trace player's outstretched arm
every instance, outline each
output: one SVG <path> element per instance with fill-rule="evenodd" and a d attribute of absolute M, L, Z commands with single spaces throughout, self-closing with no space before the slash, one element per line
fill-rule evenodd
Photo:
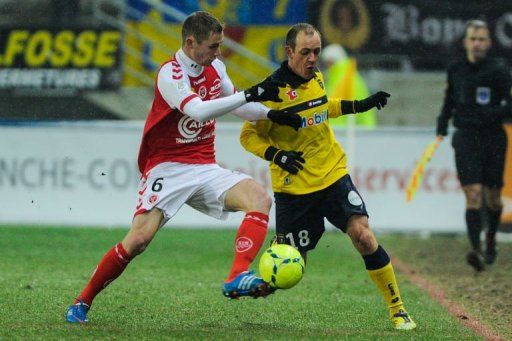
<path fill-rule="evenodd" d="M 379 110 L 384 107 L 387 103 L 387 99 L 392 95 L 383 91 L 380 91 L 362 100 L 358 100 L 350 101 L 342 100 L 341 103 L 342 114 L 349 114 L 360 113 L 365 112 L 373 108 L 377 108 Z"/>
<path fill-rule="evenodd" d="M 279 96 L 279 86 L 285 86 L 282 82 L 276 81 L 269 78 L 245 91 L 238 92 L 224 97 L 204 101 L 190 88 L 190 84 L 185 80 L 182 73 L 177 74 L 172 70 L 172 66 L 170 63 L 163 66 L 159 72 L 157 79 L 157 86 L 162 96 L 171 108 L 176 108 L 188 116 L 199 122 L 207 121 L 224 115 L 249 102 L 270 101 L 280 101 Z"/>
<path fill-rule="evenodd" d="M 184 106 L 184 113 L 198 121 L 206 121 L 226 114 L 248 102 L 272 101 L 277 102 L 283 101 L 279 97 L 279 87 L 285 86 L 285 83 L 268 78 L 260 83 L 243 92 L 239 92 L 229 96 L 206 101 L 202 101 L 199 97 L 195 97 Z M 276 119 L 280 122 L 276 122 L 267 114 L 267 118 L 277 123 L 293 126 L 297 131 L 300 118 L 297 114 L 285 114 Z M 270 116 L 275 117 L 275 115 Z"/>
<path fill-rule="evenodd" d="M 248 103 L 232 111 L 231 114 L 239 117 L 244 120 L 250 121 L 254 121 L 263 120 L 267 119 L 277 124 L 282 125 L 291 126 L 296 132 L 301 127 L 302 121 L 300 115 L 283 110 L 278 110 L 270 109 L 262 104 L 258 103 Z"/>
<path fill-rule="evenodd" d="M 279 88 L 287 86 L 285 82 L 271 77 L 267 77 L 266 79 L 250 88 L 244 91 L 245 97 L 247 102 L 261 102 L 265 101 L 282 102 L 282 99 L 279 98 Z"/>

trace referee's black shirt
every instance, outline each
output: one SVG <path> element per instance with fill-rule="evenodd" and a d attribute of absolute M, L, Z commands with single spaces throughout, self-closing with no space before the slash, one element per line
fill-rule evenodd
<path fill-rule="evenodd" d="M 437 122 L 437 135 L 447 135 L 448 120 L 453 116 L 453 125 L 460 129 L 483 129 L 488 130 L 501 129 L 503 120 L 512 116 L 512 100 L 511 95 L 512 79 L 508 69 L 502 61 L 488 57 L 477 63 L 471 63 L 466 59 L 453 63 L 448 69 L 447 86 L 443 106 Z"/>

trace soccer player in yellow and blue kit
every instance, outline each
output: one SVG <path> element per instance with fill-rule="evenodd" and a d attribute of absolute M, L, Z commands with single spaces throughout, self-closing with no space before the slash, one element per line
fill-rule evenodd
<path fill-rule="evenodd" d="M 365 204 L 348 174 L 345 152 L 335 138 L 328 119 L 342 115 L 363 112 L 373 108 L 381 109 L 387 103 L 388 93 L 380 92 L 360 101 L 341 100 L 327 97 L 322 74 L 315 68 L 321 51 L 321 37 L 317 29 L 310 24 L 300 23 L 291 27 L 287 34 L 285 47 L 288 59 L 270 77 L 288 84 L 278 93 L 283 102 L 264 102 L 272 109 L 298 113 L 303 121 L 298 131 L 290 127 L 279 126 L 269 121 L 245 122 L 241 134 L 241 144 L 250 152 L 269 161 L 276 206 L 276 233 L 287 243 L 297 247 L 305 259 L 308 251 L 314 249 L 325 229 L 324 218 L 348 235 L 363 258 L 367 270 L 388 304 L 391 320 L 395 328 L 401 330 L 415 329 L 416 325 L 404 308 L 389 256 L 378 243 L 368 223 L 368 215 Z"/>

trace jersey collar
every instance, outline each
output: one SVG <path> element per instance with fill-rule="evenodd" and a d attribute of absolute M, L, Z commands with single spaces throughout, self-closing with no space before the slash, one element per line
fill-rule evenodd
<path fill-rule="evenodd" d="M 280 68 L 275 71 L 274 75 L 277 79 L 282 80 L 289 84 L 293 89 L 297 88 L 301 85 L 309 82 L 311 79 L 305 79 L 294 73 L 288 66 L 288 62 L 284 60 L 281 64 Z M 317 77 L 318 70 L 315 70 L 315 75 L 312 79 Z"/>
<path fill-rule="evenodd" d="M 186 70 L 186 73 L 194 77 L 196 77 L 200 75 L 203 71 L 204 67 L 200 65 L 193 60 L 185 54 L 183 50 L 180 48 L 176 53 L 176 58 L 181 66 Z"/>

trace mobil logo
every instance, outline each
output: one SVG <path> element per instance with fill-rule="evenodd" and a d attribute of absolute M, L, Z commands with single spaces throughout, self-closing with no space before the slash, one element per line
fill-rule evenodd
<path fill-rule="evenodd" d="M 308 126 L 318 125 L 328 120 L 328 117 L 327 110 L 325 110 L 319 113 L 315 113 L 311 116 L 306 117 L 302 117 L 301 128 L 310 127 Z"/>

